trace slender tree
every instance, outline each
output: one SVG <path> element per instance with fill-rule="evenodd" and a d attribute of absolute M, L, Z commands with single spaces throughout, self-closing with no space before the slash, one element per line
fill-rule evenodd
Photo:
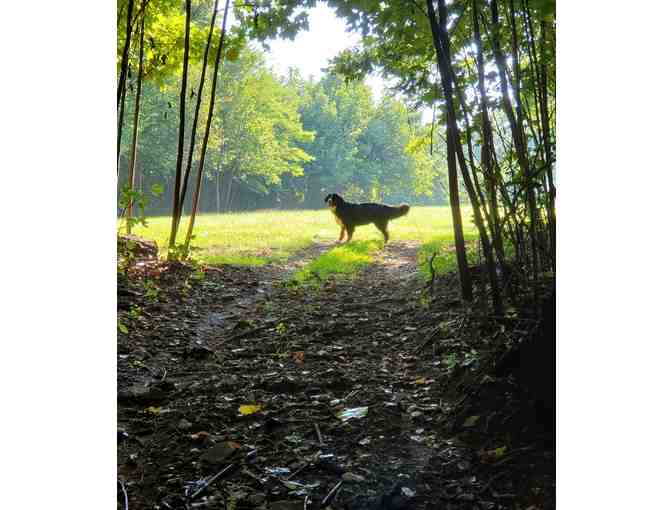
<path fill-rule="evenodd" d="M 186 12 L 185 21 L 184 52 L 180 97 L 179 116 L 178 139 L 175 178 L 173 200 L 173 208 L 171 228 L 169 243 L 169 259 L 174 257 L 175 242 L 180 220 L 180 192 L 182 181 L 182 170 L 184 150 L 185 115 L 186 99 L 186 94 L 188 78 L 189 49 L 190 45 L 191 0 L 185 0 L 185 8 Z"/>
<path fill-rule="evenodd" d="M 203 88 L 204 88 L 205 78 L 207 68 L 208 58 L 218 7 L 219 0 L 215 0 L 208 36 L 204 53 L 203 62 L 197 96 L 191 134 L 188 158 L 182 186 L 180 201 L 180 215 L 182 213 L 192 166 L 194 149 L 196 141 L 196 135 Z"/>
<path fill-rule="evenodd" d="M 219 67 L 226 34 L 226 26 L 230 0 L 226 0 L 221 30 L 220 38 L 217 50 L 213 74 L 209 106 L 205 129 L 202 142 L 197 176 L 196 179 L 196 187 L 193 195 L 191 215 L 185 240 L 185 247 L 189 247 L 199 203 L 203 172 L 206 156 L 210 130 L 213 116 Z"/>
<path fill-rule="evenodd" d="M 120 107 L 118 111 L 117 139 L 117 179 L 119 175 L 120 166 L 121 142 L 122 138 L 123 124 L 125 108 L 125 104 L 126 88 L 125 83 L 122 90 L 122 97 Z"/>
<path fill-rule="evenodd" d="M 439 0 L 439 10 L 438 19 L 432 0 L 427 0 L 428 16 L 432 33 L 446 107 L 446 134 L 449 195 L 453 224 L 457 262 L 463 299 L 470 302 L 473 298 L 473 288 L 467 260 L 459 198 L 456 157 L 456 147 L 459 143 L 453 125 L 454 113 L 452 104 L 453 98 L 452 81 L 448 66 L 448 56 L 444 45 L 446 36 L 439 27 L 445 27 L 447 23 L 446 5 L 444 0 Z"/>
<path fill-rule="evenodd" d="M 132 24 L 134 0 L 128 0 L 127 11 L 127 17 L 125 39 L 122 55 L 120 74 L 118 82 L 117 93 L 117 108 L 119 108 L 122 98 L 122 94 L 128 70 L 128 65 L 130 46 L 132 35 Z"/>
<path fill-rule="evenodd" d="M 537 225 L 537 213 L 535 192 L 528 159 L 526 138 L 523 133 L 522 124 L 516 118 L 510 99 L 505 58 L 501 49 L 500 26 L 497 0 L 491 0 L 492 41 L 493 51 L 498 72 L 504 110 L 508 119 L 516 154 L 517 160 L 525 180 L 525 190 L 530 221 L 529 227 L 530 231 L 532 264 L 532 279 L 533 291 L 536 299 L 536 285 L 538 270 L 538 254 L 536 229 Z M 511 23 L 516 23 L 514 18 Z M 514 91 L 514 96 L 519 94 Z M 521 106 L 517 104 L 517 110 Z"/>
<path fill-rule="evenodd" d="M 140 40 L 139 45 L 139 54 L 134 116 L 132 141 L 129 153 L 128 186 L 129 191 L 133 192 L 135 185 L 135 172 L 137 157 L 139 119 L 143 73 L 144 41 L 144 33 L 145 15 L 143 14 L 141 19 L 141 23 L 139 35 Z M 133 201 L 131 196 L 127 208 L 127 215 L 126 230 L 129 235 L 131 232 L 131 220 L 133 213 Z"/>
<path fill-rule="evenodd" d="M 129 0 L 127 7 L 126 32 L 120 67 L 120 73 L 117 90 L 117 113 L 118 117 L 117 136 L 117 177 L 119 174 L 119 163 L 123 125 L 126 88 L 126 79 L 128 71 L 128 65 L 132 31 L 133 6 L 134 0 Z"/>

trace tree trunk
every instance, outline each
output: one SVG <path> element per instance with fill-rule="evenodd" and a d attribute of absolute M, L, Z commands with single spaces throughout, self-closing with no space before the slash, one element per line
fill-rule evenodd
<path fill-rule="evenodd" d="M 492 246 L 481 213 L 481 207 L 476 190 L 472 182 L 462 148 L 459 142 L 459 130 L 457 125 L 456 116 L 451 102 L 449 106 L 450 112 L 448 118 L 451 124 L 451 128 L 454 134 L 454 138 L 457 142 L 455 147 L 459 165 L 462 173 L 464 184 L 468 194 L 474 215 L 474 220 L 478 231 L 486 262 L 491 288 L 491 294 L 493 305 L 493 309 L 496 314 L 501 314 L 502 310 L 502 304 L 497 277 Z M 444 52 L 447 58 L 447 64 L 451 77 L 457 78 L 452 68 L 450 46 L 450 42 L 445 32 L 443 35 L 443 42 Z M 458 96 L 460 96 L 459 85 L 455 79 L 454 86 L 455 90 Z M 466 108 L 465 110 L 465 121 L 466 119 Z"/>
<path fill-rule="evenodd" d="M 117 178 L 119 178 L 120 164 L 120 158 L 121 144 L 123 125 L 125 106 L 126 86 L 125 88 L 125 82 L 122 91 L 122 95 L 120 107 L 118 111 L 118 116 L 117 139 Z"/>
<path fill-rule="evenodd" d="M 546 172 L 549 187 L 548 200 L 548 216 L 551 246 L 551 258 L 553 270 L 555 267 L 556 234 L 555 229 L 556 224 L 555 205 L 556 189 L 554 183 L 552 170 L 553 166 L 553 156 L 551 147 L 550 132 L 550 123 L 548 107 L 548 91 L 547 72 L 545 55 L 546 43 L 546 30 L 545 23 L 542 19 L 541 24 L 541 71 L 540 96 L 542 129 L 545 157 Z"/>
<path fill-rule="evenodd" d="M 122 59 L 117 91 L 117 108 L 118 110 L 122 97 L 122 91 L 125 86 L 126 77 L 128 70 L 128 64 L 130 45 L 132 34 L 132 20 L 134 0 L 128 0 L 127 13 L 126 34 L 126 38 L 122 55 Z"/>
<path fill-rule="evenodd" d="M 215 0 L 213 12 L 211 19 L 210 27 L 204 53 L 202 70 L 198 90 L 192 127 L 187 165 L 182 186 L 180 201 L 180 215 L 183 209 L 188 186 L 188 182 L 191 171 L 193 159 L 193 154 L 195 145 L 199 114 L 207 67 L 208 58 L 215 22 L 219 0 Z"/>
<path fill-rule="evenodd" d="M 224 208 L 225 212 L 230 211 L 232 199 L 233 183 L 233 168 L 227 174 L 227 179 L 228 179 L 226 192 L 224 204 Z"/>
<path fill-rule="evenodd" d="M 449 191 L 457 260 L 461 286 L 462 296 L 465 301 L 472 301 L 473 295 L 472 282 L 468 267 L 459 199 L 459 193 L 457 177 L 456 152 L 456 146 L 459 142 L 454 131 L 450 117 L 454 112 L 452 106 L 453 94 L 450 74 L 448 70 L 448 58 L 441 39 L 440 26 L 445 26 L 446 20 L 446 9 L 444 0 L 439 0 L 439 18 L 438 22 L 432 0 L 427 0 L 428 14 L 441 78 L 442 86 L 447 112 L 446 132 Z"/>
<path fill-rule="evenodd" d="M 230 0 L 226 0 L 221 30 L 220 40 L 218 46 L 213 74 L 209 108 L 201 149 L 198 171 L 192 204 L 192 210 L 189 224 L 185 240 L 185 247 L 189 246 L 197 213 L 201 187 L 204 165 L 206 157 L 208 140 L 211 126 L 214 109 L 216 90 L 219 66 L 226 33 L 226 25 Z"/>
<path fill-rule="evenodd" d="M 138 65 L 137 85 L 135 101 L 134 121 L 131 147 L 129 153 L 129 158 L 128 183 L 130 192 L 134 190 L 135 180 L 135 169 L 137 158 L 137 149 L 140 105 L 141 103 L 141 94 L 143 67 L 144 45 L 144 28 L 145 16 L 143 15 L 139 34 L 140 40 L 139 60 Z M 131 196 L 127 208 L 127 219 L 126 228 L 127 234 L 131 234 L 131 219 L 133 215 L 133 201 Z"/>
<path fill-rule="evenodd" d="M 185 113 L 186 96 L 188 73 L 189 45 L 191 10 L 191 0 L 185 0 L 186 6 L 185 36 L 184 41 L 184 53 L 180 99 L 180 103 L 176 168 L 174 188 L 172 220 L 168 255 L 169 259 L 174 258 L 175 241 L 179 225 L 180 217 L 180 195 L 184 145 Z"/>

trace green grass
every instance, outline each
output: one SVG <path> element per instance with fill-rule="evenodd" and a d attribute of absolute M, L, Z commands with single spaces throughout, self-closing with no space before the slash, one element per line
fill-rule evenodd
<path fill-rule="evenodd" d="M 337 239 L 340 231 L 331 213 L 326 209 L 319 210 L 282 211 L 276 210 L 220 214 L 205 214 L 198 216 L 194 232 L 196 236 L 191 244 L 195 248 L 194 257 L 199 261 L 210 264 L 232 264 L 255 265 L 283 261 L 300 249 L 310 246 L 314 242 L 332 242 Z M 422 242 L 421 255 L 434 247 L 451 242 L 452 225 L 449 207 L 412 207 L 409 214 L 402 218 L 391 221 L 389 229 L 392 242 L 399 240 Z M 164 256 L 170 229 L 170 217 L 152 217 L 147 219 L 148 227 L 135 227 L 134 233 L 143 237 L 156 240 Z M 353 241 L 380 241 L 383 237 L 373 225 L 357 228 Z M 469 240 L 475 231 L 469 220 L 470 212 L 469 207 L 463 207 L 465 235 Z M 178 243 L 183 243 L 187 220 L 182 219 Z M 347 257 L 347 252 L 336 256 L 331 267 L 335 267 L 337 260 L 344 261 Z M 353 255 L 364 256 L 357 243 L 353 243 Z"/>
<path fill-rule="evenodd" d="M 431 278 L 431 272 L 429 266 L 429 261 L 433 254 L 437 254 L 433 261 L 432 265 L 437 276 L 443 275 L 457 270 L 457 261 L 454 244 L 454 237 L 452 233 L 448 235 L 437 236 L 428 240 L 422 244 L 418 253 L 418 263 L 420 272 L 427 281 Z M 475 263 L 478 255 L 477 250 L 477 246 L 475 241 L 478 237 L 476 229 L 465 231 L 465 241 L 467 245 L 467 259 L 470 264 Z"/>
<path fill-rule="evenodd" d="M 292 280 L 302 283 L 311 281 L 318 282 L 326 278 L 331 275 L 345 275 L 354 274 L 370 263 L 373 259 L 373 255 L 383 247 L 383 240 L 369 240 L 367 241 L 353 241 L 349 243 L 338 246 L 321 255 L 296 272 L 292 277 Z"/>

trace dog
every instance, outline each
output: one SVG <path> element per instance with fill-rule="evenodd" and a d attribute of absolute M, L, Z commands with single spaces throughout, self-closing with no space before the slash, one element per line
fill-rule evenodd
<path fill-rule="evenodd" d="M 347 241 L 351 241 L 356 226 L 361 226 L 373 223 L 384 236 L 385 243 L 389 241 L 388 224 L 390 220 L 398 218 L 408 214 L 410 206 L 406 204 L 398 206 L 392 206 L 376 203 L 351 203 L 346 201 L 338 194 L 333 193 L 326 196 L 325 202 L 335 217 L 337 223 L 341 228 L 340 236 L 338 242 L 342 242 L 345 234 L 347 231 Z"/>

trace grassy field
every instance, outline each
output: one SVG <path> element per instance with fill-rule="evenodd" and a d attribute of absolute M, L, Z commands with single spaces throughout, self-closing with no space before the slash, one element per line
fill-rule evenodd
<path fill-rule="evenodd" d="M 195 228 L 195 238 L 192 242 L 196 259 L 209 264 L 225 263 L 255 265 L 285 260 L 295 252 L 315 242 L 329 242 L 337 240 L 340 230 L 327 208 L 320 210 L 282 211 L 273 210 L 220 214 L 205 214 L 198 217 Z M 429 274 L 422 262 L 436 250 L 442 254 L 435 259 L 434 265 L 439 271 L 451 270 L 451 254 L 448 247 L 452 244 L 452 225 L 449 207 L 412 207 L 409 215 L 391 222 L 389 229 L 392 240 L 415 240 L 422 243 L 419 259 L 423 273 Z M 314 261 L 315 266 L 307 270 L 323 275 L 339 266 L 339 262 L 351 261 L 344 265 L 359 267 L 367 262 L 371 252 L 377 249 L 379 243 L 354 243 L 351 248 L 334 248 Z M 170 227 L 170 217 L 153 217 L 147 219 L 148 227 L 135 227 L 134 233 L 143 237 L 156 240 L 161 250 L 165 253 Z M 357 228 L 353 241 L 380 241 L 383 237 L 373 225 Z M 475 239 L 475 229 L 470 220 L 470 210 L 465 206 L 463 213 L 466 239 Z M 177 242 L 182 242 L 187 223 L 183 220 Z"/>

